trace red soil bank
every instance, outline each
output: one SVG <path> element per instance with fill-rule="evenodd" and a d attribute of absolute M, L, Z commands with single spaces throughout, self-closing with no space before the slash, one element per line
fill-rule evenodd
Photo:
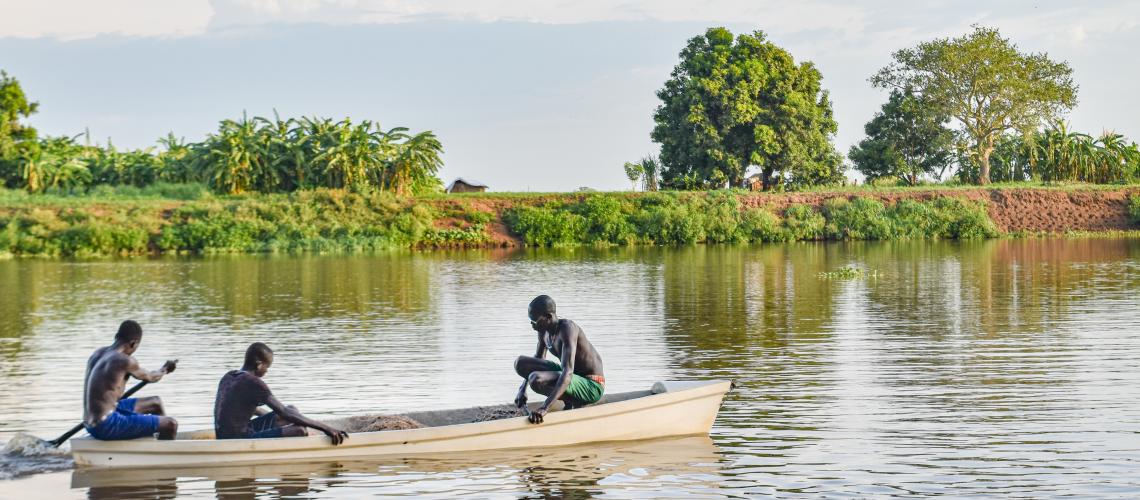
<path fill-rule="evenodd" d="M 1128 196 L 1140 193 L 1138 188 L 1124 188 L 1117 190 L 1073 190 L 1018 188 L 976 189 L 851 193 L 805 193 L 751 194 L 741 198 L 745 206 L 766 206 L 779 212 L 791 204 L 802 203 L 820 207 L 826 199 L 860 197 L 876 199 L 889 205 L 903 199 L 926 200 L 943 197 L 953 197 L 986 201 L 989 215 L 1003 232 L 1039 232 L 1062 233 L 1070 231 L 1103 231 L 1131 229 L 1128 213 Z"/>

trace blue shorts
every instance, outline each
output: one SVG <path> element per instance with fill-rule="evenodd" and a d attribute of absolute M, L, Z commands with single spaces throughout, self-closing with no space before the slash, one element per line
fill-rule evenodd
<path fill-rule="evenodd" d="M 274 438 L 284 437 L 282 427 L 276 425 L 276 416 L 275 412 L 270 412 L 250 420 L 244 435 L 240 434 L 236 435 L 223 436 L 217 433 L 218 439 L 251 439 Z"/>
<path fill-rule="evenodd" d="M 108 415 L 98 425 L 93 427 L 85 425 L 86 429 L 91 436 L 100 440 L 125 440 L 151 436 L 158 432 L 160 418 L 158 416 L 137 414 L 133 411 L 138 399 L 130 398 L 119 401 L 114 411 Z"/>
<path fill-rule="evenodd" d="M 278 438 L 283 436 L 282 428 L 276 425 L 276 416 L 275 412 L 269 412 L 250 421 L 248 434 L 246 435 L 246 439 L 274 438 Z"/>

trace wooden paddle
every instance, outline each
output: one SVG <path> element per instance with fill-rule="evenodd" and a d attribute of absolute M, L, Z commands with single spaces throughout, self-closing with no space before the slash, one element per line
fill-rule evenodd
<path fill-rule="evenodd" d="M 83 423 L 79 423 L 62 435 L 54 440 L 48 441 L 48 443 L 57 448 L 75 434 L 85 427 Z M 141 381 L 131 388 L 124 392 L 120 399 L 120 400 L 128 398 L 149 383 L 146 381 Z"/>

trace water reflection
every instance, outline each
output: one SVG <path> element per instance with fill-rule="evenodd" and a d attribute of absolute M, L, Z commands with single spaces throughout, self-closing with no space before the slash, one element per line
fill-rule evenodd
<path fill-rule="evenodd" d="M 388 457 L 334 462 L 145 470 L 80 470 L 72 473 L 71 489 L 87 490 L 88 499 L 141 498 L 173 498 L 177 496 L 213 496 L 220 499 L 277 498 L 320 496 L 350 497 L 362 494 L 389 496 L 442 497 L 467 494 L 527 498 L 591 498 L 615 487 L 627 492 L 653 492 L 668 484 L 678 495 L 707 494 L 717 492 L 721 459 L 715 446 L 707 436 L 625 443 L 615 443 L 528 451 L 522 450 L 399 458 Z"/>

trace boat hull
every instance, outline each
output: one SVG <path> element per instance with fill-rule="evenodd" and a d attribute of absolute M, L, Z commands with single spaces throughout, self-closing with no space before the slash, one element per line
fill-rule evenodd
<path fill-rule="evenodd" d="M 654 387 L 665 391 L 645 396 L 567 411 L 555 411 L 548 414 L 541 425 L 530 424 L 522 417 L 482 422 L 402 430 L 356 433 L 339 446 L 332 446 L 326 436 L 320 434 L 297 438 L 219 440 L 199 439 L 160 441 L 150 438 L 125 441 L 99 441 L 87 437 L 72 441 L 72 452 L 77 466 L 127 468 L 266 463 L 393 455 L 401 456 L 521 448 L 538 448 L 600 442 L 637 440 L 709 433 L 724 395 L 731 387 L 728 381 L 705 382 L 659 383 Z"/>

